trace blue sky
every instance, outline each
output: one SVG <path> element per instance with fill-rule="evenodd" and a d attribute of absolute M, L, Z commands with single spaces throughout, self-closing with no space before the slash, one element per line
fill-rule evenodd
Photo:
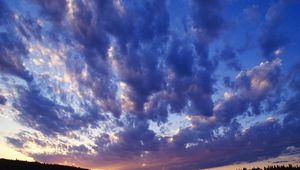
<path fill-rule="evenodd" d="M 300 2 L 296 0 L 285 1 L 215 0 L 174 0 L 147 1 L 114 0 L 108 1 L 61 0 L 18 1 L 0 0 L 0 135 L 1 157 L 22 159 L 81 166 L 96 169 L 118 169 L 123 170 L 142 169 L 146 170 L 169 169 L 202 169 L 257 162 L 272 163 L 284 156 L 286 163 L 292 163 L 299 153 L 300 138 L 298 134 L 300 129 L 300 32 Z"/>

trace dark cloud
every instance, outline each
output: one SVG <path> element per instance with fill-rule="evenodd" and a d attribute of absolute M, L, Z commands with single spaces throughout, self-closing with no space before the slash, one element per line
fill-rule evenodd
<path fill-rule="evenodd" d="M 66 161 L 69 162 L 74 162 L 74 160 L 81 160 L 77 162 L 83 166 L 91 166 L 86 164 L 90 158 L 89 156 L 90 150 L 87 146 L 87 145 L 80 144 L 78 145 L 74 144 L 66 143 L 66 141 L 62 140 L 57 137 L 52 136 L 51 138 L 48 138 L 39 133 L 32 132 L 26 131 L 21 131 L 13 137 L 6 137 L 7 143 L 15 147 L 18 151 L 22 150 L 26 150 L 31 146 L 29 145 L 34 145 L 37 152 L 33 153 L 28 153 L 28 157 L 29 156 L 33 158 L 37 161 L 52 163 L 62 163 Z M 55 147 L 56 153 L 39 153 L 39 148 L 48 148 L 50 147 Z M 62 154 L 58 152 L 62 150 L 64 150 L 65 154 Z"/>
<path fill-rule="evenodd" d="M 271 28 L 266 30 L 265 30 L 260 39 L 260 44 L 262 51 L 264 57 L 268 59 L 270 59 L 274 58 L 275 55 L 275 51 L 280 48 L 287 44 L 288 40 L 288 38 L 284 35 L 282 33 L 278 33 L 275 28 Z"/>
<path fill-rule="evenodd" d="M 67 4 L 65 0 L 55 0 L 51 1 L 43 0 L 38 0 L 34 2 L 37 3 L 42 8 L 41 12 L 46 15 L 49 19 L 54 21 L 55 22 L 61 22 L 63 19 L 65 15 L 66 11 Z"/>
<path fill-rule="evenodd" d="M 38 21 L 36 18 L 26 18 L 22 16 L 18 16 L 18 20 L 17 21 L 16 26 L 21 35 L 23 35 L 27 40 L 34 39 L 41 40 L 42 37 L 41 36 L 42 26 Z"/>
<path fill-rule="evenodd" d="M 101 120 L 101 116 L 97 114 L 90 113 L 84 114 L 86 115 L 81 116 L 77 113 L 75 113 L 73 109 L 69 107 L 58 104 L 42 95 L 39 90 L 32 89 L 28 91 L 24 89 L 19 89 L 20 98 L 18 102 L 14 104 L 16 109 L 18 109 L 21 113 L 18 118 L 22 123 L 30 127 L 40 131 L 46 135 L 54 135 L 58 133 L 64 134 L 69 131 L 81 129 L 84 126 L 94 125 L 97 121 Z"/>
<path fill-rule="evenodd" d="M 105 31 L 106 31 L 105 27 L 106 23 L 111 16 L 113 18 L 108 11 L 113 12 L 111 13 L 117 12 L 112 3 L 112 1 L 102 1 L 95 5 L 93 2 L 88 3 L 83 1 L 79 1 L 75 4 L 78 9 L 73 15 L 74 19 L 71 19 L 71 23 L 72 25 L 71 29 L 73 29 L 75 39 L 85 47 L 83 50 L 85 54 L 85 58 L 87 62 L 92 68 L 97 69 L 101 71 L 105 71 L 105 65 L 102 60 L 106 58 L 106 55 L 109 43 L 108 36 Z"/>
<path fill-rule="evenodd" d="M 297 123 L 300 119 L 299 112 L 300 106 L 299 102 L 300 98 L 300 71 L 299 66 L 300 62 L 298 60 L 297 63 L 294 65 L 289 73 L 288 80 L 288 85 L 293 91 L 293 95 L 289 98 L 286 101 L 283 107 L 282 112 L 284 114 L 286 114 L 286 118 L 285 116 L 283 123 L 284 121 L 285 126 L 288 126 L 290 130 L 287 130 L 286 134 L 287 133 L 291 134 L 297 132 L 292 130 L 293 129 L 300 129 L 299 123 Z"/>
<path fill-rule="evenodd" d="M 224 19 L 222 13 L 223 6 L 222 1 L 216 0 L 209 1 L 201 0 L 199 1 L 192 1 L 191 5 L 192 7 L 192 15 L 194 26 L 196 30 L 201 41 L 209 41 L 219 36 L 221 32 L 225 27 L 225 24 Z"/>
<path fill-rule="evenodd" d="M 9 144 L 14 146 L 18 148 L 19 149 L 26 149 L 28 146 L 28 144 L 35 144 L 40 147 L 46 147 L 47 145 L 47 141 L 42 140 L 40 135 L 39 135 L 36 133 L 31 132 L 23 130 L 19 132 L 14 136 L 6 137 L 6 139 Z"/>
<path fill-rule="evenodd" d="M 180 76 L 190 76 L 194 73 L 195 67 L 194 63 L 195 57 L 193 49 L 186 44 L 185 43 L 183 47 L 182 45 L 184 41 L 181 41 L 176 39 L 171 42 L 170 49 L 169 48 L 170 53 L 168 54 L 167 63 L 174 71 L 174 72 Z"/>
<path fill-rule="evenodd" d="M 7 101 L 5 97 L 1 95 L 0 96 L 0 103 L 1 105 L 5 105 L 5 104 Z"/>
<path fill-rule="evenodd" d="M 133 104 L 132 108 L 122 110 L 133 114 L 143 119 L 145 118 L 164 123 L 167 119 L 167 104 L 171 105 L 171 110 L 176 112 L 181 111 L 187 106 L 189 101 L 191 101 L 194 114 L 200 114 L 211 115 L 213 104 L 211 100 L 213 81 L 210 75 L 214 67 L 212 62 L 208 58 L 206 42 L 197 47 L 199 54 L 199 59 L 194 59 L 197 55 L 193 49 L 192 44 L 181 49 L 177 47 L 184 42 L 179 40 L 169 41 L 169 16 L 165 1 L 147 1 L 136 4 L 132 4 L 126 1 L 116 4 L 112 1 L 91 2 L 89 3 L 79 1 L 73 4 L 77 7 L 73 14 L 68 14 L 74 35 L 75 40 L 83 45 L 83 54 L 88 67 L 89 76 L 94 80 L 78 81 L 89 87 L 101 102 L 103 111 L 109 111 L 118 117 L 121 113 L 122 101 L 118 100 L 117 96 L 118 82 L 124 83 L 127 89 L 124 94 Z M 178 80 L 167 81 L 168 71 L 164 66 L 164 62 L 173 69 Z M 176 94 L 175 98 L 164 94 L 175 89 L 180 90 L 182 94 Z M 71 60 L 69 68 L 72 69 L 74 61 Z M 50 7 L 45 9 L 50 11 L 47 15 L 51 15 L 51 9 Z M 114 69 L 117 71 L 117 77 L 112 73 Z M 209 31 L 211 25 L 205 25 Z M 170 87 L 164 86 L 169 81 Z M 214 8 L 214 7 L 208 4 L 208 8 Z M 200 65 L 204 70 L 198 70 Z M 185 87 L 178 84 L 176 83 L 183 83 Z M 170 47 L 166 53 L 165 51 L 169 45 Z M 116 41 L 111 42 L 110 37 Z M 184 74 L 189 77 L 183 78 Z M 180 101 L 182 96 L 184 102 Z M 42 4 L 43 7 L 49 4 Z M 114 56 L 109 58 L 109 54 Z M 114 67 L 110 64 L 114 62 Z M 188 86 L 188 89 L 183 89 Z"/>
<path fill-rule="evenodd" d="M 65 17 L 64 22 L 70 22 L 71 27 L 63 26 L 72 31 L 72 41 L 78 43 L 82 47 L 79 54 L 75 57 L 69 57 L 67 60 L 67 68 L 69 72 L 77 78 L 78 83 L 82 84 L 85 88 L 79 89 L 83 94 L 87 88 L 91 89 L 98 101 L 101 101 L 101 108 L 94 103 L 92 107 L 88 110 L 112 112 L 117 118 L 121 113 L 120 106 L 116 96 L 117 86 L 114 75 L 113 75 L 110 61 L 107 59 L 109 47 L 110 44 L 106 27 L 107 21 L 112 17 L 111 13 L 117 12 L 111 1 L 102 1 L 98 4 L 94 2 L 77 1 L 72 4 L 74 9 L 73 13 L 64 14 Z M 83 58 L 87 65 L 87 73 L 88 79 L 82 79 L 79 74 L 80 74 L 84 66 L 79 57 Z"/>
<path fill-rule="evenodd" d="M 1 17 L 0 22 L 1 25 L 8 21 L 11 16 L 10 15 L 10 11 L 7 7 L 6 3 L 2 0 L 0 2 L 0 19 Z"/>
<path fill-rule="evenodd" d="M 106 1 L 77 1 L 67 4 L 67 1 L 35 1 L 39 16 L 33 13 L 29 15 L 15 15 L 0 2 L 0 72 L 24 79 L 27 83 L 11 86 L 12 90 L 4 97 L 0 95 L 0 103 L 9 106 L 7 102 L 13 101 L 13 107 L 19 111 L 15 118 L 23 125 L 33 129 L 38 133 L 23 132 L 6 138 L 8 143 L 37 160 L 51 162 L 68 161 L 90 166 L 123 166 L 118 169 L 191 169 L 207 168 L 239 162 L 259 160 L 262 156 L 266 158 L 278 156 L 283 150 L 292 145 L 298 145 L 300 139 L 296 136 L 300 129 L 299 123 L 300 77 L 298 63 L 285 79 L 281 69 L 281 61 L 273 52 L 288 43 L 277 27 L 281 23 L 278 11 L 282 3 L 273 4 L 267 13 L 266 21 L 259 39 L 261 49 L 267 61 L 246 70 L 242 70 L 239 53 L 233 46 L 227 45 L 220 51 L 217 58 L 213 58 L 212 49 L 223 41 L 222 34 L 227 28 L 225 2 L 216 0 L 206 1 L 192 1 L 187 11 L 182 11 L 184 15 L 191 16 L 186 21 L 173 23 L 174 17 L 170 15 L 167 1 L 143 1 L 135 3 L 128 1 Z M 58 50 L 59 55 L 52 69 L 46 64 L 34 65 L 30 62 L 43 56 L 32 54 L 26 44 L 40 44 L 44 46 L 39 49 L 41 54 Z M 237 73 L 235 78 L 221 74 L 225 87 L 220 90 L 216 83 L 217 79 L 215 72 L 220 61 Z M 179 128 L 175 133 L 167 131 L 163 137 L 153 126 L 171 126 L 174 119 L 186 122 L 187 126 L 173 125 Z M 57 152 L 50 154 L 30 152 L 30 143 L 42 147 L 56 148 Z M 256 119 L 249 126 L 241 124 L 239 117 L 248 116 Z M 245 11 L 252 21 L 257 19 L 257 8 L 253 6 L 253 11 Z M 275 113 L 280 112 L 283 117 L 282 122 L 274 118 Z M 271 115 L 267 120 L 257 117 L 260 113 Z M 286 86 L 291 93 L 285 98 L 281 97 L 286 94 L 282 92 Z M 177 31 L 177 23 L 184 24 L 185 30 Z M 87 137 L 90 143 L 84 144 L 81 137 Z M 72 145 L 68 139 L 78 141 L 79 145 Z M 172 118 L 169 114 L 177 114 L 179 118 Z M 11 94 L 13 99 L 6 97 Z M 56 46 L 52 44 L 64 44 Z M 220 96 L 224 91 L 224 97 Z"/>
<path fill-rule="evenodd" d="M 218 120 L 216 121 L 228 124 L 232 119 L 233 118 L 244 113 L 247 109 L 249 106 L 249 104 L 247 100 L 240 96 L 231 96 L 220 104 L 220 106 L 215 110 L 215 114 L 216 114 Z"/>
<path fill-rule="evenodd" d="M 242 115 L 251 109 L 250 114 L 254 114 L 257 115 L 269 110 L 275 109 L 277 104 L 282 100 L 279 93 L 281 86 L 281 76 L 280 65 L 281 61 L 278 59 L 268 62 L 262 63 L 258 66 L 253 67 L 252 69 L 242 71 L 236 76 L 235 81 L 226 80 L 225 83 L 227 83 L 229 87 L 233 89 L 235 93 L 229 92 L 225 92 L 224 99 L 218 102 L 214 110 L 217 120 L 217 122 L 222 123 L 228 124 L 232 119 L 238 115 Z M 274 93 L 276 93 L 276 97 L 274 97 Z M 263 107 L 263 103 L 267 102 Z"/>
<path fill-rule="evenodd" d="M 14 36 L 15 35 L 9 35 L 9 33 L 0 33 L 0 45 L 1 43 L 0 52 L 1 52 L 0 59 L 0 71 L 3 73 L 8 73 L 19 77 L 22 78 L 27 81 L 31 81 L 32 80 L 32 76 L 30 74 L 23 65 L 23 64 L 21 56 L 27 54 L 27 51 L 23 44 L 19 38 Z"/>
<path fill-rule="evenodd" d="M 17 137 L 6 137 L 7 142 L 12 145 L 18 148 L 19 149 L 24 148 L 28 141 L 34 141 L 34 139 L 33 139 L 27 134 L 30 134 L 26 131 L 22 131 L 18 133 Z"/>
<path fill-rule="evenodd" d="M 294 141 L 299 141 L 300 139 L 292 133 L 287 132 L 299 130 L 299 126 L 292 127 L 286 124 L 281 125 L 278 121 L 273 119 L 261 122 L 254 125 L 244 131 L 239 123 L 233 122 L 226 126 L 221 136 L 213 137 L 212 129 L 217 128 L 210 123 L 204 125 L 201 123 L 195 128 L 186 128 L 173 137 L 171 143 L 168 137 L 159 139 L 155 138 L 153 132 L 147 130 L 147 125 L 139 124 L 120 133 L 120 142 L 104 146 L 111 142 L 109 135 L 103 135 L 96 143 L 99 147 L 97 151 L 100 156 L 96 158 L 82 155 L 81 158 L 89 162 L 103 162 L 104 167 L 112 159 L 116 165 L 125 160 L 130 160 L 135 159 L 136 161 L 132 167 L 139 169 L 156 169 L 163 166 L 167 169 L 189 169 L 210 168 L 227 164 L 247 161 L 250 162 L 259 160 L 262 158 L 276 157 L 291 146 L 296 146 Z M 52 161 L 48 157 L 52 157 L 56 162 L 58 158 L 65 160 L 70 160 L 72 163 L 72 155 L 61 156 L 57 155 L 35 154 L 33 156 L 39 160 L 43 160 Z M 69 150 L 80 153 L 86 152 L 86 146 L 74 146 Z M 144 158 L 140 156 L 143 152 L 149 166 L 141 167 Z M 227 154 L 225 159 L 223 154 Z M 125 167 L 121 169 L 129 169 Z"/>
<path fill-rule="evenodd" d="M 231 47 L 230 46 L 226 46 L 220 53 L 219 57 L 221 61 L 225 61 L 224 62 L 227 66 L 228 68 L 238 71 L 242 70 L 241 69 L 241 64 L 238 62 L 237 55 L 236 51 Z"/>
<path fill-rule="evenodd" d="M 16 104 L 16 108 L 21 112 L 20 120 L 28 126 L 41 131 L 45 134 L 51 135 L 57 132 L 63 132 L 67 131 L 70 126 L 73 126 L 71 121 L 68 126 L 65 123 L 64 118 L 60 119 L 60 114 L 67 113 L 73 113 L 72 109 L 58 105 L 52 101 L 41 95 L 39 91 L 33 90 L 31 91 L 25 91 L 21 92 L 22 95 L 18 104 Z M 79 127 L 73 127 L 78 129 Z"/>
<path fill-rule="evenodd" d="M 226 87 L 233 88 L 234 87 L 234 83 L 229 76 L 225 76 L 223 79 L 223 82 Z"/>
<path fill-rule="evenodd" d="M 282 32 L 280 30 L 281 16 L 280 14 L 285 3 L 279 2 L 271 5 L 266 14 L 266 22 L 259 39 L 260 49 L 261 47 L 263 57 L 269 60 L 271 60 L 275 57 L 276 57 L 275 51 L 285 46 L 289 42 L 289 38 Z"/>
<path fill-rule="evenodd" d="M 135 113 L 143 112 L 144 106 L 150 96 L 159 91 L 162 90 L 164 81 L 164 71 L 162 67 L 163 56 L 164 54 L 162 50 L 165 48 L 167 41 L 167 36 L 169 24 L 169 18 L 166 7 L 166 1 L 145 1 L 135 7 L 137 9 L 132 9 L 132 4 L 129 3 L 124 5 L 126 12 L 121 18 L 122 20 L 118 26 L 121 26 L 110 30 L 113 35 L 116 36 L 120 50 L 118 55 L 116 55 L 116 59 L 119 63 L 118 67 L 118 71 L 121 76 L 120 80 L 126 83 L 131 89 L 127 95 L 134 104 L 134 107 L 131 111 Z M 115 29 L 131 30 L 124 34 L 123 35 L 121 30 L 117 30 Z"/>
<path fill-rule="evenodd" d="M 138 4 L 134 4 L 130 2 L 121 3 L 124 11 L 116 11 L 122 14 L 118 17 L 113 17 L 113 20 L 108 20 L 109 26 L 107 23 L 107 28 L 111 34 L 113 34 L 117 39 L 119 43 L 122 52 L 125 52 L 126 48 L 126 43 L 130 43 L 133 48 L 143 44 L 148 43 L 152 44 L 151 40 L 152 41 L 158 38 L 158 39 L 162 40 L 167 37 L 169 29 L 169 16 L 166 5 L 166 1 L 147 1 L 139 2 Z M 153 41 L 157 44 L 158 42 Z"/>
<path fill-rule="evenodd" d="M 262 63 L 258 66 L 257 66 L 250 70 L 246 71 L 242 71 L 238 76 L 236 80 L 236 84 L 235 84 L 237 91 L 239 91 L 240 95 L 247 101 L 248 101 L 252 108 L 252 113 L 257 114 L 261 113 L 261 102 L 267 98 L 270 93 L 271 92 L 279 88 L 281 83 L 281 72 L 280 68 L 281 60 L 279 59 L 274 59 L 273 61 Z"/>
<path fill-rule="evenodd" d="M 73 152 L 86 153 L 88 153 L 89 149 L 84 145 L 82 144 L 78 146 L 72 146 L 70 150 Z"/>
<path fill-rule="evenodd" d="M 263 158 L 275 157 L 281 154 L 283 150 L 296 143 L 293 142 L 300 140 L 289 132 L 287 135 L 286 131 L 299 129 L 299 127 L 294 127 L 282 126 L 278 121 L 272 120 L 263 122 L 251 126 L 248 130 L 243 131 L 240 124 L 234 122 L 228 125 L 222 136 L 214 138 L 211 140 L 197 140 L 191 148 L 183 148 L 164 146 L 168 150 L 163 150 L 163 152 L 170 152 L 168 155 L 171 155 L 175 158 L 182 158 L 182 161 L 170 162 L 168 158 L 169 162 L 165 162 L 164 166 L 168 169 L 189 169 L 210 168 L 245 161 L 250 162 L 257 161 Z M 168 144 L 170 145 L 182 143 L 178 146 L 185 146 L 185 144 L 191 143 L 195 137 L 195 133 L 199 129 L 194 129 L 195 132 L 184 131 L 174 138 L 172 144 Z M 224 154 L 227 154 L 226 158 L 224 158 Z M 176 150 L 176 152 L 172 152 L 172 151 Z M 151 169 L 158 168 L 155 167 Z"/>
<path fill-rule="evenodd" d="M 25 141 L 21 141 L 21 140 L 9 137 L 6 138 L 6 139 L 8 143 L 9 143 L 18 148 L 22 148 L 23 146 L 23 142 Z"/>
<path fill-rule="evenodd" d="M 139 122 L 134 122 L 134 125 L 130 127 L 124 129 L 124 131 L 119 133 L 118 136 L 120 141 L 114 147 L 113 145 L 113 149 L 115 149 L 115 151 L 128 151 L 138 155 L 140 151 L 154 151 L 158 150 L 159 144 L 159 142 L 154 132 L 153 131 L 148 129 L 148 125 L 146 122 L 138 121 Z"/>
<path fill-rule="evenodd" d="M 214 144 L 214 151 L 221 152 L 216 155 L 222 155 L 222 153 L 229 153 L 227 158 L 217 156 L 215 160 L 206 162 L 199 165 L 203 168 L 213 167 L 235 162 L 241 162 L 246 160 L 250 162 L 259 160 L 261 156 L 262 157 L 274 157 L 280 154 L 282 150 L 286 148 L 289 144 L 293 143 L 290 141 L 286 143 L 284 140 L 279 140 L 282 138 L 283 132 L 281 127 L 278 122 L 265 122 L 251 127 L 247 131 L 243 133 L 237 129 L 232 129 L 233 131 L 229 131 L 224 137 L 218 140 Z M 276 149 L 273 147 L 276 146 Z M 266 133 L 268 136 L 266 137 Z"/>
<path fill-rule="evenodd" d="M 189 105 L 191 106 L 187 108 L 191 114 L 200 115 L 204 115 L 208 116 L 212 114 L 213 103 L 212 102 L 211 95 L 213 92 L 212 85 L 213 81 L 208 71 L 200 71 L 189 77 L 175 77 L 170 80 L 170 86 L 168 89 L 166 98 L 168 98 L 172 107 L 171 110 L 173 112 L 183 112 L 186 106 Z"/>
<path fill-rule="evenodd" d="M 157 2 L 155 1 L 146 1 L 137 6 L 133 6 L 128 2 L 121 3 L 119 7 L 112 1 L 92 2 L 88 3 L 80 1 L 76 4 L 79 10 L 74 12 L 74 18 L 71 22 L 74 33 L 75 39 L 85 47 L 83 50 L 89 69 L 89 75 L 95 79 L 90 82 L 84 82 L 87 86 L 91 87 L 99 99 L 104 103 L 102 109 L 109 111 L 118 117 L 121 113 L 120 102 L 117 98 L 117 82 L 121 81 L 127 84 L 131 89 L 126 95 L 134 104 L 134 108 L 129 111 L 135 113 L 143 113 L 143 106 L 149 96 L 161 89 L 161 83 L 163 80 L 163 72 L 160 68 L 159 64 L 161 55 L 160 52 L 162 47 L 159 47 L 164 44 L 163 37 L 167 33 L 168 27 L 168 15 L 164 1 Z M 113 50 L 108 36 L 112 36 L 116 41 Z M 119 80 L 112 73 L 112 69 L 117 69 Z M 115 66 L 111 65 L 112 61 L 118 64 Z M 112 54 L 114 58 L 107 58 Z"/>
<path fill-rule="evenodd" d="M 289 83 L 289 87 L 295 91 L 298 92 L 300 91 L 300 75 L 299 77 L 300 69 L 300 61 L 297 61 L 293 66 L 289 73 L 288 77 Z"/>
<path fill-rule="evenodd" d="M 111 159 L 118 158 L 120 159 L 115 161 L 122 161 L 121 157 L 125 157 L 125 159 L 132 159 L 133 157 L 137 157 L 141 154 L 146 151 L 148 152 L 153 151 L 158 151 L 160 146 L 160 142 L 157 137 L 155 133 L 151 130 L 149 130 L 149 126 L 147 122 L 134 118 L 130 122 L 123 130 L 115 134 L 116 139 L 112 138 L 111 133 L 110 135 L 105 133 L 99 136 L 96 140 L 96 144 L 95 150 L 97 150 L 99 159 Z M 101 156 L 104 154 L 106 157 Z"/>
<path fill-rule="evenodd" d="M 7 7 L 5 2 L 1 1 L 0 2 L 0 7 L 1 5 L 0 12 L 0 23 L 2 27 L 6 29 L 6 31 L 1 31 L 0 34 L 0 71 L 3 73 L 7 73 L 21 78 L 27 81 L 31 81 L 32 80 L 32 76 L 30 74 L 26 69 L 23 64 L 22 57 L 26 55 L 27 54 L 27 50 L 24 44 L 21 39 L 21 38 L 16 35 L 17 33 L 12 27 L 10 24 L 14 24 L 16 22 L 14 18 L 13 17 L 13 12 Z"/>
<path fill-rule="evenodd" d="M 213 104 L 211 97 L 213 93 L 213 88 L 214 80 L 212 76 L 215 68 L 215 62 L 209 59 L 208 50 L 209 43 L 218 36 L 224 27 L 225 22 L 222 17 L 221 13 L 223 6 L 217 1 L 209 2 L 209 3 L 202 1 L 196 1 L 191 4 L 192 27 L 190 31 L 194 35 L 193 40 L 180 39 L 178 35 L 171 36 L 168 55 L 166 62 L 169 67 L 174 73 L 169 73 L 168 76 L 166 93 L 164 98 L 170 105 L 171 112 L 184 112 L 186 111 L 193 115 L 202 115 L 209 116 L 212 114 Z"/>

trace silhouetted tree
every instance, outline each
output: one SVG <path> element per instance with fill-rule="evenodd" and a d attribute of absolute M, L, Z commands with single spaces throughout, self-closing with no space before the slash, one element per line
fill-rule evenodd
<path fill-rule="evenodd" d="M 270 165 L 266 167 L 263 168 L 263 170 L 296 170 L 300 170 L 300 166 L 299 168 L 298 165 L 294 166 L 290 164 L 288 166 L 282 165 L 270 166 Z M 261 168 L 251 168 L 253 169 L 248 169 L 249 170 L 262 170 Z M 244 168 L 241 170 L 248 170 L 246 169 L 248 168 Z"/>
<path fill-rule="evenodd" d="M 86 169 L 77 167 L 60 165 L 54 164 L 50 164 L 35 162 L 29 162 L 25 161 L 13 160 L 0 159 L 0 169 L 3 170 L 88 170 Z"/>

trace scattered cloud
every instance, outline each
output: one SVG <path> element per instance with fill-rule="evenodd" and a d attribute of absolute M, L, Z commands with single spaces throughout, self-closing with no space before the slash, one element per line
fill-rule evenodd
<path fill-rule="evenodd" d="M 170 12 L 171 1 L 141 1 L 134 3 L 125 0 L 101 1 L 37 1 L 29 1 L 25 7 L 4 1 L 0 1 L 0 103 L 1 115 L 9 116 L 26 128 L 0 137 L 5 138 L 7 143 L 18 151 L 40 161 L 78 165 L 92 168 L 131 169 L 191 169 L 208 168 L 246 161 L 251 162 L 278 156 L 283 152 L 296 153 L 300 139 L 297 135 L 299 129 L 300 92 L 299 63 L 292 67 L 284 65 L 290 60 L 281 54 L 290 55 L 288 46 L 290 35 L 286 35 L 282 26 L 285 21 L 282 16 L 288 15 L 284 9 L 288 5 L 281 1 L 263 5 L 247 3 L 246 7 L 241 4 L 242 17 L 252 22 L 260 22 L 259 32 L 250 40 L 257 40 L 256 53 L 250 50 L 239 54 L 240 44 L 248 44 L 239 38 L 234 38 L 227 44 L 229 37 L 244 31 L 243 21 L 228 22 L 236 11 L 229 10 L 235 5 L 231 2 L 215 0 L 207 1 L 201 0 L 187 2 L 187 10 L 179 11 L 184 18 L 183 22 L 174 22 L 175 15 Z M 253 64 L 251 56 L 259 58 L 260 51 L 264 60 Z M 249 123 L 239 119 L 244 116 L 252 117 L 253 121 Z M 265 18 L 261 20 L 261 14 L 265 14 Z"/>

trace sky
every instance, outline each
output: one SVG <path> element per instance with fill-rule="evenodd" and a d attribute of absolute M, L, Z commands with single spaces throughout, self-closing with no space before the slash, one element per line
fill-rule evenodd
<path fill-rule="evenodd" d="M 0 0 L 0 158 L 17 159 L 72 165 L 101 170 L 172 170 L 231 169 L 243 166 L 255 166 L 290 163 L 300 165 L 300 4 L 299 0 L 140 0 L 121 0 Z"/>

